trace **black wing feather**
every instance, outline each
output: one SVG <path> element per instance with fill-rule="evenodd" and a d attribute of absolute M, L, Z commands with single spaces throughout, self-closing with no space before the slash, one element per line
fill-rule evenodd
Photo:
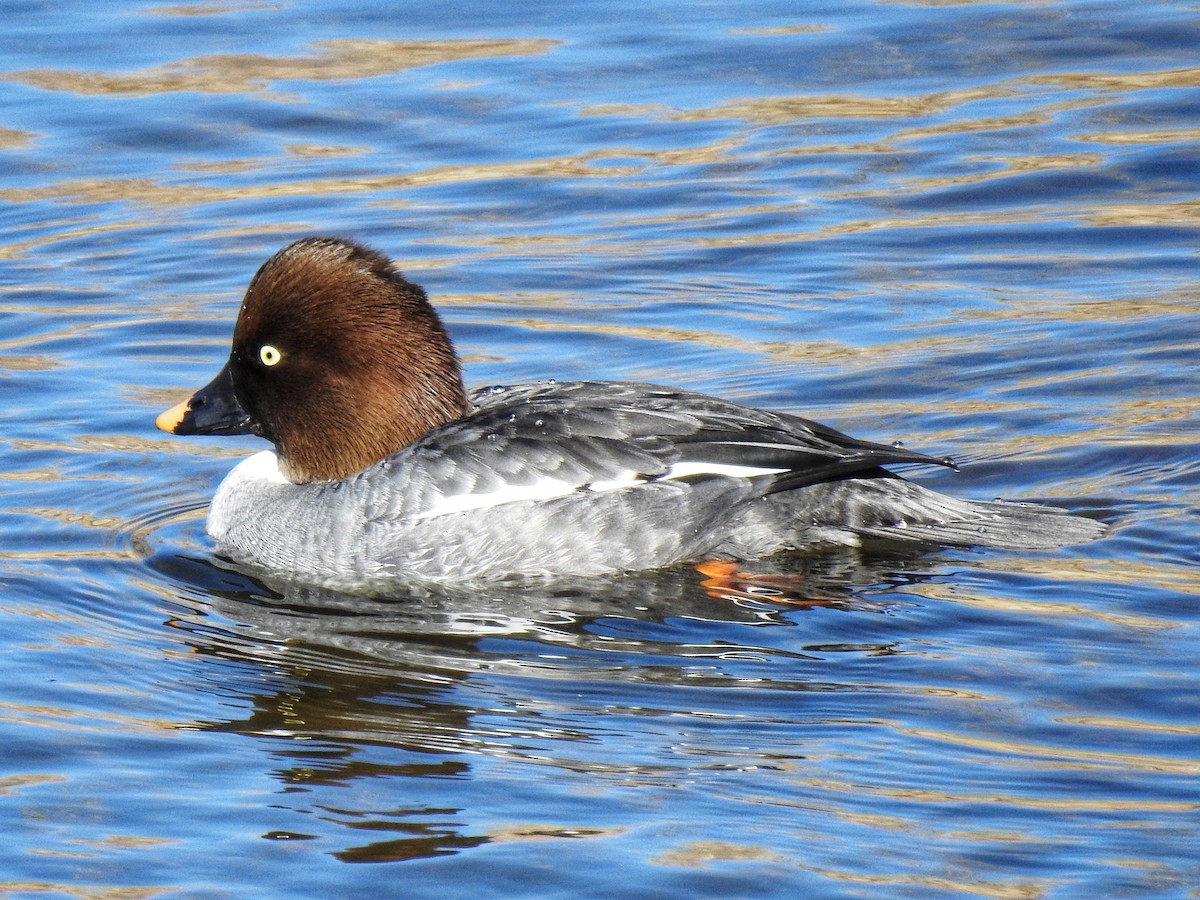
<path fill-rule="evenodd" d="M 871 471 L 890 464 L 950 465 L 954 463 L 903 448 L 858 440 L 822 424 L 791 415 L 750 408 L 710 396 L 646 384 L 581 381 L 485 388 L 474 394 L 475 411 L 465 419 L 437 431 L 434 437 L 439 452 L 457 458 L 469 452 L 493 468 L 493 475 L 508 484 L 529 483 L 542 477 L 554 477 L 580 484 L 619 477 L 632 472 L 652 478 L 663 474 L 679 461 L 780 469 L 780 474 L 759 477 L 765 494 Z M 497 452 L 486 452 L 490 442 Z"/>

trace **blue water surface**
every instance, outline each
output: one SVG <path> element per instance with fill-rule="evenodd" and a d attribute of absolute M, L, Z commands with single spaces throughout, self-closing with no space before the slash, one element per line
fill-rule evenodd
<path fill-rule="evenodd" d="M 1197 896 L 1200 891 L 1198 441 L 1200 15 L 1187 3 L 662 3 L 406 4 L 240 0 L 170 4 L 9 2 L 0 34 L 0 824 L 0 895 L 7 897 L 967 897 Z M 153 416 L 207 381 L 223 361 L 242 291 L 259 264 L 288 241 L 311 233 L 352 236 L 391 254 L 443 311 L 474 384 L 588 377 L 653 380 L 815 417 L 859 436 L 954 456 L 962 470 L 907 473 L 954 495 L 1054 503 L 1111 525 L 1103 540 L 1054 552 L 875 548 L 761 560 L 720 581 L 692 568 L 563 584 L 436 590 L 405 584 L 376 599 L 258 581 L 215 555 L 202 523 L 213 488 L 256 439 L 176 439 L 153 430 Z"/>

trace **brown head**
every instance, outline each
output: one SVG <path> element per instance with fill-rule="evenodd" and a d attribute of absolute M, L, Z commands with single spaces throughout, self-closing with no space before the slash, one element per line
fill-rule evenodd
<path fill-rule="evenodd" d="M 310 238 L 293 243 L 266 262 L 252 279 L 239 313 L 226 370 L 196 396 L 158 417 L 158 427 L 177 433 L 235 433 L 249 430 L 275 443 L 284 473 L 295 482 L 339 480 L 354 474 L 407 445 L 437 427 L 462 416 L 469 408 L 451 341 L 422 289 L 404 278 L 383 254 L 349 241 L 332 238 Z M 238 410 L 220 409 L 232 399 Z"/>

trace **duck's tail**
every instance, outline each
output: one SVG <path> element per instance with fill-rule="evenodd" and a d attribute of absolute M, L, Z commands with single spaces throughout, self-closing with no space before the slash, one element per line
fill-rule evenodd
<path fill-rule="evenodd" d="M 1108 529 L 1104 523 L 1053 507 L 1021 502 L 958 500 L 895 476 L 844 479 L 786 493 L 801 522 L 835 542 L 843 542 L 838 535 L 954 546 L 982 546 L 1013 550 L 1046 549 L 1088 542 L 1101 536 Z"/>

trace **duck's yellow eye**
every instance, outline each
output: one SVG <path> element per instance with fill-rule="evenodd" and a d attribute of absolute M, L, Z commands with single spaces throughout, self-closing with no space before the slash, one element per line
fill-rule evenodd
<path fill-rule="evenodd" d="M 270 367 L 277 365 L 282 359 L 282 352 L 272 345 L 266 344 L 260 348 L 259 354 L 259 358 L 263 365 Z"/>

